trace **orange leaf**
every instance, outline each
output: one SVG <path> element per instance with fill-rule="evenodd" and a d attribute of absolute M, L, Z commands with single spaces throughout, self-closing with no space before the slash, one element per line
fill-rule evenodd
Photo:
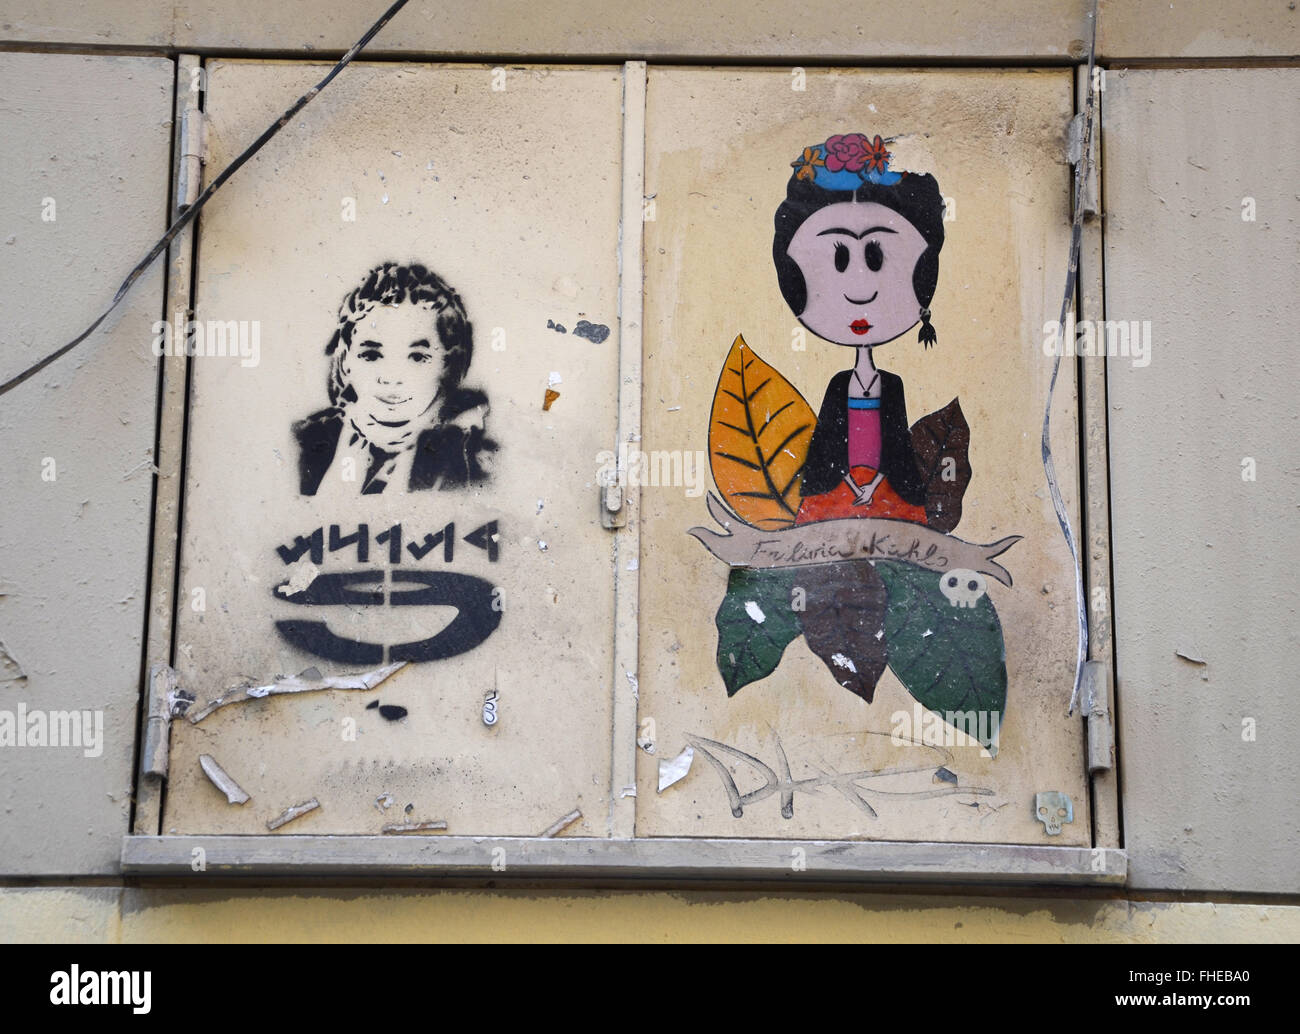
<path fill-rule="evenodd" d="M 815 413 L 793 385 L 749 349 L 742 336 L 737 335 L 724 365 L 712 405 L 709 435 L 710 464 L 715 483 L 732 510 L 748 524 L 766 531 L 792 527 L 801 502 L 800 485 L 802 471 L 816 421 Z"/>

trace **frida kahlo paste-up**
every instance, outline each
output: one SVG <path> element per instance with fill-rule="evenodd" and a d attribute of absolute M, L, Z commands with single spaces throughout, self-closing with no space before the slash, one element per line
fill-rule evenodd
<path fill-rule="evenodd" d="M 732 565 L 727 592 L 717 612 L 718 666 L 729 695 L 775 671 L 786 647 L 801 634 L 838 683 L 869 704 L 886 666 L 919 702 L 995 753 L 1008 680 L 1001 628 L 987 589 L 989 577 L 1011 586 L 1011 575 L 995 560 L 1021 536 L 981 546 L 954 536 L 971 471 L 968 458 L 970 432 L 957 400 L 909 425 L 902 378 L 877 365 L 877 350 L 899 341 L 920 323 L 917 342 L 927 350 L 938 342 L 929 307 L 936 291 L 944 232 L 944 200 L 934 175 L 892 170 L 885 140 L 847 132 L 805 148 L 797 156 L 774 222 L 773 255 L 779 289 L 799 322 L 828 347 L 844 348 L 851 366 L 831 378 L 816 414 L 790 382 L 736 337 L 719 378 L 708 431 L 711 469 L 722 499 L 711 496 L 707 506 L 725 533 L 697 527 L 691 531 L 714 555 Z"/>

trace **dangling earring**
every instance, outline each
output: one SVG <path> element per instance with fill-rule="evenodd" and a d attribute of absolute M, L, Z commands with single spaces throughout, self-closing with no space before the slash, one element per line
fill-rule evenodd
<path fill-rule="evenodd" d="M 918 335 L 918 341 L 928 348 L 937 342 L 937 334 L 930 322 L 931 314 L 930 309 L 922 307 L 919 314 L 922 325 Z"/>

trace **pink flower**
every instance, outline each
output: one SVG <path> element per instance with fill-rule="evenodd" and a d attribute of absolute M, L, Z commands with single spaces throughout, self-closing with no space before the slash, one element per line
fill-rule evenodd
<path fill-rule="evenodd" d="M 826 168 L 832 172 L 838 172 L 846 169 L 851 172 L 860 172 L 867 163 L 871 146 L 866 137 L 858 133 L 831 136 L 825 143 L 826 159 Z"/>

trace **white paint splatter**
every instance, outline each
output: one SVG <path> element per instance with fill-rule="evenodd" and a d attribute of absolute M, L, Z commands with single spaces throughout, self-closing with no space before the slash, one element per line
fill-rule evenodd
<path fill-rule="evenodd" d="M 760 624 L 765 621 L 765 615 L 756 601 L 746 601 L 745 606 L 746 612 L 753 621 Z"/>
<path fill-rule="evenodd" d="M 840 667 L 844 668 L 856 674 L 856 668 L 852 660 L 841 653 L 837 653 L 832 655 L 831 659 L 833 663 Z"/>

